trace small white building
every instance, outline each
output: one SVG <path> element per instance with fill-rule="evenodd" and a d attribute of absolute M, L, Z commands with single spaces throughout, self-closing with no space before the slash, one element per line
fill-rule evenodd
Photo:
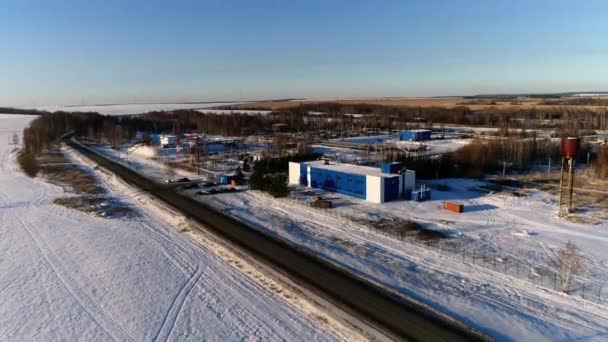
<path fill-rule="evenodd" d="M 289 162 L 289 185 L 305 185 L 309 187 L 318 188 L 366 200 L 371 202 L 378 203 L 397 200 L 405 197 L 415 186 L 415 172 L 411 170 L 400 170 L 401 164 L 397 163 L 384 163 L 381 168 L 331 162 L 325 160 L 297 163 Z"/>
<path fill-rule="evenodd" d="M 175 147 L 177 140 L 175 135 L 161 135 L 160 138 L 160 143 L 161 147 Z"/>

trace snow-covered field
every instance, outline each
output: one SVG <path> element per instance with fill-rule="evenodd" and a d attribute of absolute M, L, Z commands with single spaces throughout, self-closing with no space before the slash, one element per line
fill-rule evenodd
<path fill-rule="evenodd" d="M 54 198 L 66 195 L 62 188 L 25 176 L 15 167 L 13 147 L 5 143 L 13 132 L 18 132 L 34 117 L 27 115 L 0 115 L 0 188 L 0 341 L 93 340 L 219 340 L 335 340 L 335 336 L 306 314 L 284 301 L 279 294 L 254 281 L 207 248 L 197 244 L 175 227 L 171 217 L 145 204 L 146 198 L 125 194 L 126 189 L 109 180 L 100 179 L 110 192 L 131 202 L 139 212 L 136 220 L 107 219 L 92 216 L 52 204 Z"/>
<path fill-rule="evenodd" d="M 221 106 L 241 104 L 242 103 L 219 102 L 215 102 L 213 103 L 158 103 L 136 104 L 119 104 L 97 105 L 85 105 L 63 106 L 41 106 L 33 107 L 33 109 L 50 111 L 51 112 L 57 111 L 76 112 L 96 112 L 107 115 L 120 115 L 139 114 L 154 111 L 166 111 L 184 109 L 201 109 Z"/>
<path fill-rule="evenodd" d="M 324 215 L 313 209 L 278 200 L 251 191 L 242 193 L 214 195 L 205 198 L 206 202 L 213 199 L 215 205 L 261 229 L 291 240 L 321 255 L 375 280 L 424 302 L 465 322 L 501 340 L 516 340 L 539 341 L 544 340 L 599 339 L 605 338 L 608 327 L 608 308 L 551 291 L 547 291 L 523 281 L 463 262 L 457 258 L 448 257 L 432 250 L 373 233 L 357 224 L 346 220 L 341 216 Z M 369 215 L 382 215 L 384 211 L 370 209 Z M 345 205 L 338 207 L 346 211 L 354 209 L 355 205 Z"/>
<path fill-rule="evenodd" d="M 224 115 L 237 114 L 258 115 L 266 115 L 272 112 L 269 110 L 244 110 L 236 109 L 238 110 L 222 109 L 200 109 L 196 111 L 198 111 L 202 113 L 211 114 Z"/>
<path fill-rule="evenodd" d="M 580 245 L 585 253 L 593 257 L 597 278 L 603 282 L 601 270 L 606 268 L 606 225 L 589 226 L 565 222 L 554 217 L 550 195 L 535 191 L 528 199 L 498 194 L 485 194 L 469 189 L 481 184 L 471 180 L 444 180 L 453 189 L 445 192 L 434 191 L 432 201 L 417 203 L 402 201 L 379 205 L 357 200 L 345 199 L 331 211 L 340 215 L 329 215 L 288 201 L 273 199 L 256 191 L 250 191 L 199 197 L 257 228 L 293 241 L 310 250 L 380 283 L 409 295 L 459 319 L 501 340 L 524 340 L 529 341 L 581 339 L 586 340 L 604 340 L 608 331 L 608 307 L 541 288 L 523 280 L 501 274 L 425 247 L 403 242 L 375 233 L 344 217 L 398 217 L 407 218 L 464 234 L 471 238 L 466 248 L 474 249 L 481 245 L 489 245 L 499 253 L 528 260 L 532 263 L 544 263 L 549 250 L 571 240 Z M 443 200 L 456 200 L 466 205 L 465 213 L 459 215 L 439 209 Z M 145 173 L 154 174 L 162 173 L 162 166 L 148 164 Z"/>

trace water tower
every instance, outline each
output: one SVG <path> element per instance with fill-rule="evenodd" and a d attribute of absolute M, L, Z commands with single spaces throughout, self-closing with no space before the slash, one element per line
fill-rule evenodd
<path fill-rule="evenodd" d="M 580 138 L 576 137 L 568 137 L 566 138 L 562 138 L 561 145 L 562 161 L 560 175 L 560 195 L 559 199 L 560 211 L 563 207 L 568 213 L 573 207 L 573 197 L 574 175 L 575 160 L 580 146 Z M 567 184 L 564 184 L 564 173 L 566 167 L 568 174 Z M 567 203 L 564 202 L 564 197 L 567 197 Z"/>

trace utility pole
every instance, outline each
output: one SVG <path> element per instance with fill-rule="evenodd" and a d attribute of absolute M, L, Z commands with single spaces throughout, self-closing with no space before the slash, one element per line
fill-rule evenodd
<path fill-rule="evenodd" d="M 549 155 L 548 161 L 547 172 L 547 176 L 550 176 L 551 170 L 551 161 L 552 161 L 550 156 Z"/>
<path fill-rule="evenodd" d="M 199 138 L 197 137 L 195 142 L 196 148 L 196 159 L 197 171 L 197 175 L 200 175 L 200 155 L 199 142 Z"/>
<path fill-rule="evenodd" d="M 559 207 L 561 208 L 563 204 L 563 191 L 564 173 L 564 162 L 565 158 L 563 157 L 562 157 L 560 173 L 560 186 L 559 203 Z"/>
<path fill-rule="evenodd" d="M 569 183 L 568 181 L 569 190 L 568 209 L 569 211 L 574 208 L 573 207 L 573 195 L 574 175 L 574 162 L 575 164 L 574 158 L 570 158 L 569 161 Z"/>

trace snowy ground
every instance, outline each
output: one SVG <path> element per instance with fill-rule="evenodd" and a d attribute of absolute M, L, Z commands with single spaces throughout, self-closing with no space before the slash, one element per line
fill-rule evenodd
<path fill-rule="evenodd" d="M 210 108 L 220 106 L 243 104 L 241 103 L 212 102 L 214 103 L 158 103 L 136 104 L 119 104 L 97 105 L 85 105 L 63 106 L 37 106 L 32 109 L 51 111 L 82 112 L 97 112 L 101 114 L 112 115 L 120 115 L 139 114 L 154 111 L 166 111 L 184 109 L 199 109 Z"/>
<path fill-rule="evenodd" d="M 581 245 L 586 253 L 593 257 L 596 272 L 593 276 L 603 282 L 606 268 L 606 225 L 594 226 L 579 225 L 562 221 L 554 217 L 551 195 L 539 191 L 526 198 L 495 194 L 482 193 L 470 189 L 482 184 L 472 180 L 444 180 L 453 189 L 445 192 L 433 191 L 433 200 L 420 203 L 402 201 L 379 205 L 342 197 L 338 206 L 327 214 L 284 200 L 277 200 L 253 191 L 199 197 L 257 228 L 293 241 L 314 252 L 387 286 L 395 289 L 431 305 L 501 340 L 565 340 L 578 339 L 603 340 L 608 336 L 608 308 L 597 304 L 544 289 L 524 281 L 483 268 L 428 248 L 410 244 L 374 233 L 345 217 L 402 217 L 468 236 L 466 248 L 473 249 L 489 245 L 498 253 L 521 258 L 537 264 L 545 263 L 548 250 L 570 239 Z M 466 205 L 465 213 L 459 215 L 439 209 L 443 200 L 458 200 Z M 148 168 L 156 167 L 156 171 L 144 170 L 147 174 L 162 173 L 162 167 L 151 163 Z"/>
<path fill-rule="evenodd" d="M 121 195 L 141 209 L 137 220 L 103 219 L 51 204 L 54 198 L 66 195 L 63 189 L 40 180 L 28 178 L 15 168 L 13 146 L 2 143 L 0 149 L 0 279 L 0 340 L 203 340 L 333 340 L 337 338 L 308 315 L 290 305 L 277 293 L 252 280 L 206 247 L 202 247 L 175 228 L 168 217 L 139 202 L 145 199 L 124 196 L 120 187 L 111 182 L 102 181 L 110 192 Z M 14 131 L 20 131 L 33 117 L 29 116 L 0 114 L 0 141 L 7 141 Z"/>
<path fill-rule="evenodd" d="M 424 202 L 403 201 L 376 205 L 361 202 L 350 209 L 369 214 L 390 214 L 423 222 L 434 222 L 442 229 L 457 231 L 475 239 L 472 248 L 476 245 L 489 245 L 507 255 L 520 258 L 536 264 L 545 264 L 551 248 L 560 247 L 570 240 L 579 246 L 586 255 L 590 256 L 596 271 L 593 275 L 598 282 L 605 283 L 608 279 L 608 251 L 605 247 L 608 240 L 608 220 L 596 225 L 575 223 L 560 219 L 557 215 L 557 197 L 546 192 L 534 189 L 527 189 L 528 196 L 517 197 L 508 192 L 479 192 L 479 186 L 487 186 L 487 183 L 466 179 L 449 179 L 426 183 L 431 186 L 435 183 L 448 185 L 451 189 L 447 191 L 432 191 L 432 200 Z M 458 215 L 442 209 L 442 203 L 448 199 L 465 205 L 465 213 Z"/>
<path fill-rule="evenodd" d="M 339 216 L 319 214 L 317 210 L 292 204 L 283 200 L 276 200 L 256 192 L 217 195 L 204 198 L 231 214 L 263 230 L 291 240 L 333 261 L 424 302 L 469 324 L 501 340 L 534 340 L 605 339 L 608 335 L 608 308 L 539 288 L 526 282 L 481 268 L 424 248 L 370 232 L 356 223 L 350 222 Z M 340 209 L 353 210 L 352 206 L 344 205 Z"/>
<path fill-rule="evenodd" d="M 333 139 L 329 141 L 337 143 L 343 142 L 362 145 L 369 144 L 373 145 L 378 144 L 388 144 L 388 146 L 392 146 L 403 149 L 408 148 L 417 148 L 422 145 L 426 145 L 426 150 L 417 153 L 418 155 L 431 154 L 441 154 L 455 151 L 472 141 L 471 139 L 455 139 L 451 138 L 447 139 L 436 139 L 420 142 L 400 141 L 398 135 L 377 135 L 373 136 L 367 136 Z M 334 148 L 325 146 L 330 151 Z M 336 151 L 344 150 L 337 147 Z"/>
<path fill-rule="evenodd" d="M 159 161 L 151 159 L 136 153 L 126 153 L 125 150 L 117 150 L 113 149 L 108 145 L 101 145 L 94 147 L 97 151 L 112 159 L 141 173 L 160 181 L 165 181 L 167 178 L 172 180 L 176 178 L 186 177 L 192 179 L 201 179 L 202 176 L 177 168 L 170 170 L 168 169 Z M 170 160 L 168 157 L 166 160 Z"/>

